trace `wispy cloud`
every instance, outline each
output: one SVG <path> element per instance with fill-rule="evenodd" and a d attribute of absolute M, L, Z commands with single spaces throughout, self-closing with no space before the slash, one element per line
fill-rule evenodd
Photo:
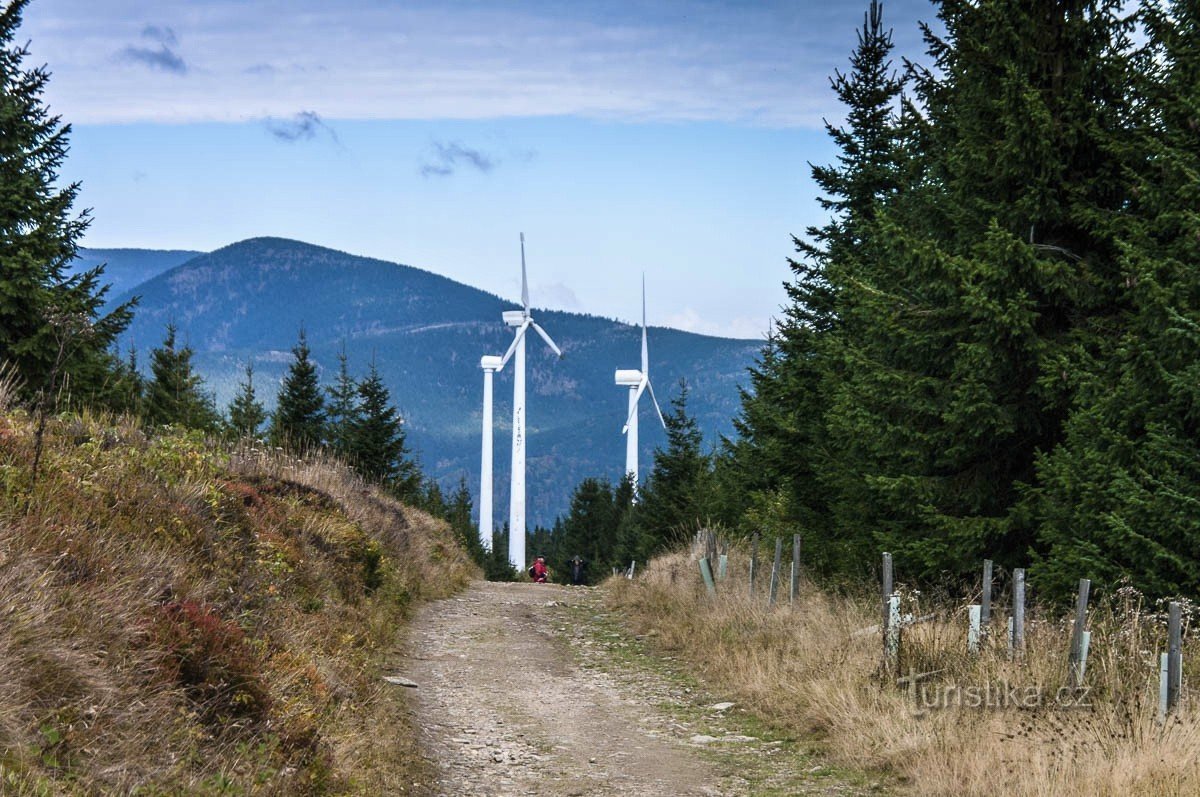
<path fill-rule="evenodd" d="M 434 152 L 421 163 L 419 171 L 423 177 L 444 177 L 452 175 L 461 167 L 471 167 L 482 173 L 488 173 L 499 163 L 494 157 L 481 151 L 466 147 L 457 142 L 440 142 L 434 141 L 433 146 Z"/>
<path fill-rule="evenodd" d="M 188 73 L 189 67 L 177 51 L 178 39 L 173 29 L 169 27 L 153 25 L 146 25 L 141 32 L 141 38 L 158 45 L 157 48 L 144 46 L 130 45 L 122 49 L 117 55 L 120 60 L 142 64 L 151 68 L 182 75 Z"/>
<path fill-rule="evenodd" d="M 333 128 L 323 121 L 319 114 L 313 111 L 300 111 L 290 118 L 286 119 L 267 118 L 264 122 L 265 127 L 274 138 L 282 142 L 291 143 L 315 139 L 319 133 L 326 133 L 336 144 L 340 142 Z"/>

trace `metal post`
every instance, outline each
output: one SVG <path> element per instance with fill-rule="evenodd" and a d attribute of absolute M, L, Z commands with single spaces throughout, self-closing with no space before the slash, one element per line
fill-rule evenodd
<path fill-rule="evenodd" d="M 1090 579 L 1081 579 L 1079 583 L 1075 621 L 1072 635 L 1069 659 L 1068 684 L 1071 688 L 1077 688 L 1082 685 L 1081 665 L 1083 646 L 1083 637 L 1085 630 L 1088 601 L 1090 589 Z"/>
<path fill-rule="evenodd" d="M 978 653 L 980 644 L 981 605 L 971 605 L 968 607 L 969 613 L 969 623 L 967 644 L 969 653 L 973 655 Z"/>
<path fill-rule="evenodd" d="M 793 535 L 792 568 L 790 582 L 789 602 L 794 603 L 798 594 L 800 567 L 801 541 L 801 537 L 798 533 Z"/>
<path fill-rule="evenodd" d="M 780 578 L 782 550 L 783 543 L 782 538 L 777 537 L 776 540 L 775 552 L 771 576 L 769 594 L 769 606 L 775 606 Z"/>
<path fill-rule="evenodd" d="M 716 595 L 716 589 L 710 562 L 706 556 L 699 560 L 699 565 L 702 576 L 709 595 Z"/>
<path fill-rule="evenodd" d="M 1175 710 L 1178 704 L 1181 685 L 1181 608 L 1179 602 L 1170 602 L 1168 606 L 1168 659 L 1167 696 L 1167 712 L 1171 713 Z"/>
<path fill-rule="evenodd" d="M 1023 655 L 1025 643 L 1025 600 L 1026 596 L 1025 569 L 1019 568 L 1014 570 L 1013 605 L 1013 627 L 1011 647 L 1015 658 L 1019 658 Z"/>
<path fill-rule="evenodd" d="M 1159 702 L 1159 721 L 1164 723 L 1168 712 L 1169 694 L 1169 661 L 1170 657 L 1169 653 L 1164 652 L 1160 654 L 1159 675 L 1160 679 Z"/>
<path fill-rule="evenodd" d="M 752 535 L 751 546 L 751 554 L 749 576 L 749 593 L 752 598 L 755 592 L 755 584 L 757 573 L 759 538 L 759 533 L 755 531 Z"/>

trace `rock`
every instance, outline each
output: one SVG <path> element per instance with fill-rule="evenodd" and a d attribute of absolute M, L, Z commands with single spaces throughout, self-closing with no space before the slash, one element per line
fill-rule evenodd
<path fill-rule="evenodd" d="M 719 740 L 725 742 L 751 742 L 758 741 L 756 737 L 734 734 L 727 734 Z"/>
<path fill-rule="evenodd" d="M 735 706 L 735 702 L 721 702 L 708 706 L 708 709 L 714 711 L 723 712 L 728 710 Z"/>
<path fill-rule="evenodd" d="M 418 684 L 408 679 L 401 676 L 384 676 L 383 680 L 391 684 L 409 688 L 418 688 Z"/>
<path fill-rule="evenodd" d="M 693 744 L 700 745 L 706 745 L 719 741 L 716 737 L 700 734 L 692 736 L 689 741 Z"/>

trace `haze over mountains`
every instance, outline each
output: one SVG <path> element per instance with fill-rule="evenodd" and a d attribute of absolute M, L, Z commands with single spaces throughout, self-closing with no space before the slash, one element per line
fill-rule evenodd
<path fill-rule="evenodd" d="M 161 343 L 166 325 L 174 321 L 180 337 L 196 351 L 194 363 L 224 409 L 249 361 L 254 363 L 256 387 L 264 403 L 271 405 L 302 326 L 326 384 L 332 380 L 344 344 L 353 374 L 361 376 L 373 357 L 406 421 L 410 442 L 426 473 L 451 490 L 464 476 L 474 496 L 478 491 L 482 388 L 481 355 L 504 353 L 513 337 L 500 315 L 518 304 L 418 268 L 361 257 L 292 240 L 257 237 L 205 254 L 143 250 L 82 250 L 81 267 L 105 261 L 112 303 L 141 296 L 133 322 L 121 340 L 122 350 L 135 346 L 145 368 L 149 349 Z M 528 412 L 528 513 L 531 523 L 547 524 L 567 510 L 572 488 L 587 475 L 619 479 L 624 465 L 624 439 L 620 432 L 627 408 L 627 391 L 612 384 L 615 368 L 638 368 L 640 328 L 595 316 L 535 309 L 535 316 L 565 353 L 560 361 L 537 338 L 530 340 L 527 368 Z M 738 406 L 738 389 L 762 342 L 711 337 L 654 326 L 649 331 L 652 376 L 665 412 L 681 377 L 690 385 L 689 412 L 696 418 L 709 445 L 729 431 Z M 511 371 L 506 368 L 496 381 L 496 521 L 506 520 L 511 411 Z M 666 438 L 647 401 L 642 403 L 641 446 L 644 463 Z M 637 308 L 638 286 L 630 285 L 630 311 Z M 496 267 L 519 270 L 519 259 Z"/>

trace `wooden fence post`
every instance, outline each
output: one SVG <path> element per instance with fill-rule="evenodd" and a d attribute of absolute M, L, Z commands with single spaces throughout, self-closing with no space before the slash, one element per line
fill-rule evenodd
<path fill-rule="evenodd" d="M 755 531 L 752 535 L 751 546 L 751 553 L 749 573 L 749 593 L 752 598 L 755 592 L 755 585 L 757 573 L 759 538 L 759 532 Z"/>
<path fill-rule="evenodd" d="M 991 605 L 993 581 L 993 562 L 989 559 L 985 559 L 983 565 L 982 593 L 980 607 L 980 625 L 985 635 L 991 620 Z"/>
<path fill-rule="evenodd" d="M 1182 665 L 1181 644 L 1181 608 L 1179 602 L 1170 602 L 1168 606 L 1168 650 L 1167 673 L 1167 713 L 1171 713 L 1177 708 L 1181 686 Z"/>
<path fill-rule="evenodd" d="M 1025 641 L 1025 600 L 1026 594 L 1025 569 L 1017 567 L 1014 571 L 1012 632 L 1010 639 L 1010 648 L 1015 659 L 1023 656 Z"/>
<path fill-rule="evenodd" d="M 783 540 L 777 536 L 776 540 L 775 551 L 771 576 L 769 594 L 769 605 L 774 606 L 776 602 L 781 572 L 781 563 Z"/>
<path fill-rule="evenodd" d="M 1090 588 L 1090 579 L 1081 579 L 1079 583 L 1077 601 L 1076 612 L 1069 657 L 1068 686 L 1076 689 L 1082 685 L 1082 673 L 1083 649 L 1087 610 Z"/>
<path fill-rule="evenodd" d="M 892 554 L 888 552 L 882 553 L 882 579 L 881 583 L 882 591 L 882 600 L 883 612 L 882 627 L 886 632 L 890 616 L 890 599 L 893 593 L 893 569 Z"/>
<path fill-rule="evenodd" d="M 793 535 L 792 568 L 790 582 L 789 602 L 794 603 L 798 594 L 799 579 L 800 571 L 801 537 L 798 533 Z"/>

